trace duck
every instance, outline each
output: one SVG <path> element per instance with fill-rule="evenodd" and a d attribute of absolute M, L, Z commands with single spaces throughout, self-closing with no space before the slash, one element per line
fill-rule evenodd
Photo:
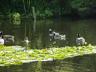
<path fill-rule="evenodd" d="M 56 40 L 61 38 L 60 37 L 59 33 L 56 32 L 51 29 L 49 29 L 49 33 L 50 41 L 52 40 Z"/>
<path fill-rule="evenodd" d="M 54 31 L 51 29 L 49 29 L 49 34 L 50 40 L 54 39 L 55 40 L 66 40 L 66 35 L 64 34 L 59 34 L 59 33 Z"/>
<path fill-rule="evenodd" d="M 79 33 L 77 34 L 76 43 L 78 45 L 85 45 L 86 43 L 84 36 L 83 38 Z"/>
<path fill-rule="evenodd" d="M 61 37 L 59 33 L 54 31 L 53 33 L 54 35 L 54 39 L 56 40 L 60 40 Z"/>

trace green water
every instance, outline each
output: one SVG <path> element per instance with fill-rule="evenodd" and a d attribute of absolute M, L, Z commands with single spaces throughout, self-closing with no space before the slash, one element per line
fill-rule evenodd
<path fill-rule="evenodd" d="M 87 56 L 78 57 L 70 58 L 63 60 L 59 60 L 44 62 L 37 62 L 29 63 L 18 66 L 3 67 L 0 67 L 0 72 L 96 72 L 96 55 L 85 55 Z"/>
<path fill-rule="evenodd" d="M 31 41 L 29 46 L 32 48 L 44 48 L 49 47 L 50 44 L 52 44 L 49 40 L 48 29 L 51 28 L 57 32 L 59 32 L 61 34 L 66 34 L 67 39 L 66 42 L 67 43 L 61 43 L 59 42 L 53 46 L 60 46 L 71 45 L 75 45 L 75 43 L 76 33 L 80 33 L 84 38 L 85 36 L 85 38 L 87 42 L 95 45 L 96 43 L 96 36 L 95 36 L 96 34 L 95 29 L 96 31 L 95 25 L 96 27 L 96 21 L 91 19 L 87 20 L 70 20 L 64 19 L 44 20 L 37 20 L 35 24 L 34 25 L 34 21 L 32 19 L 28 18 L 29 19 L 22 19 L 21 24 L 19 25 L 15 25 L 8 19 L 1 19 L 0 24 L 0 30 L 3 30 L 4 34 L 11 34 L 15 36 L 15 43 L 18 45 L 23 45 L 22 41 L 24 40 L 25 36 L 28 36 L 29 40 Z"/>

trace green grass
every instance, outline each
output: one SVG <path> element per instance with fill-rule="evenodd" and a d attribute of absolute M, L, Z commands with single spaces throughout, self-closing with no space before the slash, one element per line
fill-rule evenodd
<path fill-rule="evenodd" d="M 21 64 L 25 62 L 36 61 L 34 60 L 39 61 L 53 59 L 63 59 L 76 56 L 82 56 L 82 55 L 95 53 L 96 49 L 96 47 L 91 45 L 86 45 L 88 46 L 77 46 L 79 47 L 75 46 L 71 46 L 73 47 L 69 46 L 58 48 L 47 48 L 39 50 L 40 49 L 35 49 L 21 50 L 17 50 L 12 47 L 13 46 L 0 46 L 0 65 L 2 66 L 17 65 Z"/>

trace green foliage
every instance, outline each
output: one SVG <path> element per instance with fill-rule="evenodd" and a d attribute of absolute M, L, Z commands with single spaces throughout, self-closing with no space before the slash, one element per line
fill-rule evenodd
<path fill-rule="evenodd" d="M 33 16 L 32 15 L 32 7 L 34 6 L 36 10 L 36 13 L 37 17 L 43 18 L 57 16 L 72 15 L 70 14 L 74 15 L 72 14 L 76 13 L 82 17 L 90 16 L 93 12 L 95 15 L 95 11 L 94 7 L 96 7 L 95 4 L 96 6 L 96 0 L 51 0 L 53 1 L 45 0 L 10 0 L 10 3 L 8 0 L 6 1 L 1 0 L 0 7 L 1 7 L 0 10 L 3 15 L 9 14 L 13 12 L 17 12 L 21 13 L 21 14 L 26 16 L 27 15 Z"/>
<path fill-rule="evenodd" d="M 12 13 L 12 20 L 13 24 L 16 24 L 17 25 L 21 23 L 21 17 L 20 13 L 16 12 L 14 13 Z"/>

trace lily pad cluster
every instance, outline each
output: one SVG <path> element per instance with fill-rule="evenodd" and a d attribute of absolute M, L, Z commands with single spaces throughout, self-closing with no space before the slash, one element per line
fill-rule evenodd
<path fill-rule="evenodd" d="M 5 46 L 1 45 L 0 48 L 0 66 L 4 66 L 9 65 L 7 66 L 12 65 L 17 65 L 21 64 L 25 62 L 40 61 L 44 61 L 56 59 L 63 59 L 71 57 L 77 56 L 81 55 L 80 56 L 87 54 L 90 54 L 95 53 L 96 49 L 95 46 L 90 45 L 84 46 L 74 46 L 70 47 L 72 46 L 67 46 L 59 48 L 55 48 L 54 46 L 54 48 L 50 48 L 38 49 L 26 49 L 28 50 L 24 49 L 25 50 L 21 49 L 17 50 L 12 46 Z"/>

